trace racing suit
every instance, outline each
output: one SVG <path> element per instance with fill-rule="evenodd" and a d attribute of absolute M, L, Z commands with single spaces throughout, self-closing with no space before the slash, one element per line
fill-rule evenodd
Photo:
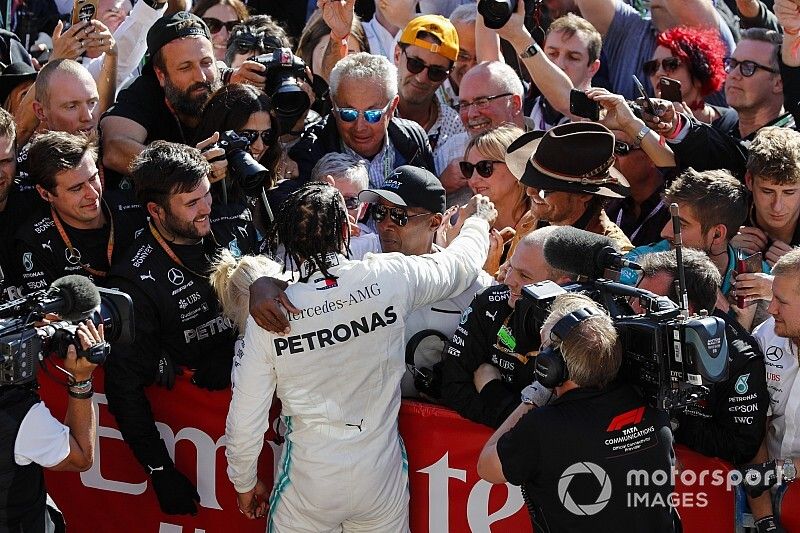
<path fill-rule="evenodd" d="M 764 352 L 768 389 L 770 397 L 770 409 L 771 419 L 766 438 L 769 458 L 774 459 L 800 456 L 800 427 L 800 382 L 797 378 L 798 374 L 798 349 L 792 339 L 778 336 L 774 330 L 775 325 L 774 318 L 770 318 L 755 329 L 753 335 Z"/>
<path fill-rule="evenodd" d="M 726 321 L 726 337 L 729 349 L 729 375 L 728 380 L 711 385 L 708 397 L 697 404 L 690 406 L 677 417 L 679 424 L 675 434 L 675 441 L 705 455 L 719 457 L 734 464 L 749 463 L 756 454 L 765 434 L 769 401 L 763 355 L 756 342 L 747 331 L 725 313 L 715 310 L 714 315 Z"/>
<path fill-rule="evenodd" d="M 447 348 L 443 368 L 442 396 L 445 403 L 470 420 L 497 428 L 519 404 L 521 390 L 535 381 L 534 362 L 530 352 L 538 349 L 538 335 L 524 335 L 526 328 L 522 318 L 508 303 L 510 292 L 506 285 L 496 285 L 478 293 L 462 315 L 461 321 Z M 478 394 L 473 379 L 474 373 L 482 363 L 491 363 L 500 371 L 501 379 L 491 380 Z"/>
<path fill-rule="evenodd" d="M 135 341 L 129 345 L 113 344 L 113 357 L 109 357 L 105 365 L 106 391 L 110 410 L 115 417 L 123 437 L 140 463 L 149 471 L 174 465 L 158 432 L 144 388 L 158 380 L 161 385 L 171 386 L 169 372 L 174 364 L 195 369 L 194 382 L 204 388 L 219 389 L 228 386 L 234 350 L 235 334 L 233 324 L 223 317 L 215 294 L 207 278 L 198 274 L 207 273 L 223 242 L 230 248 L 231 235 L 240 235 L 235 247 L 244 253 L 250 252 L 248 237 L 254 235 L 254 229 L 247 219 L 227 218 L 214 223 L 215 216 L 212 208 L 212 236 L 207 237 L 198 245 L 169 245 L 185 267 L 171 260 L 148 227 L 127 251 L 122 260 L 115 264 L 108 284 L 129 294 L 134 304 L 135 328 Z"/>
<path fill-rule="evenodd" d="M 75 229 L 62 221 L 62 226 L 71 244 L 71 251 L 56 227 L 48 203 L 34 216 L 21 225 L 16 234 L 14 263 L 21 273 L 22 293 L 29 293 L 46 288 L 59 277 L 70 274 L 86 275 L 97 285 L 106 286 L 105 278 L 94 274 L 84 267 L 106 273 L 110 270 L 108 254 L 110 249 L 113 263 L 118 261 L 137 236 L 141 234 L 146 226 L 145 214 L 138 203 L 117 191 L 104 193 L 101 206 L 106 216 L 106 223 L 101 229 Z M 113 223 L 113 242 L 110 234 Z"/>
<path fill-rule="evenodd" d="M 406 317 L 414 310 L 465 291 L 481 270 L 488 248 L 488 225 L 485 220 L 472 216 L 465 222 L 460 234 L 446 250 L 430 255 L 368 254 L 363 261 L 351 261 L 340 255 L 328 255 L 329 279 L 312 266 L 309 281 L 290 285 L 286 295 L 301 312 L 289 315 L 291 331 L 288 336 L 269 334 L 249 318 L 241 350 L 235 357 L 233 376 L 234 389 L 226 425 L 228 475 L 236 490 L 242 494 L 256 486 L 256 465 L 264 440 L 273 393 L 277 391 L 287 432 L 277 477 L 269 503 L 268 531 L 363 531 L 390 532 L 408 531 L 408 492 L 407 459 L 398 431 L 400 384 L 404 371 L 404 334 Z"/>

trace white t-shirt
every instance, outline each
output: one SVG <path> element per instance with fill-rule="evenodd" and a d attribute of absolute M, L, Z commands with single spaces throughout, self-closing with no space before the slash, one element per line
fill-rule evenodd
<path fill-rule="evenodd" d="M 772 418 L 767 433 L 767 442 L 769 457 L 775 459 L 800 456 L 800 382 L 797 378 L 798 374 L 798 351 L 790 339 L 776 335 L 774 329 L 774 318 L 770 318 L 755 329 L 753 334 L 765 356 L 764 360 L 766 369 L 767 386 L 770 397 L 770 414 Z"/>
<path fill-rule="evenodd" d="M 70 449 L 69 440 L 69 428 L 54 418 L 43 402 L 39 402 L 30 409 L 23 420 L 16 438 L 14 447 L 15 461 L 18 465 L 23 466 L 33 463 L 49 468 L 61 463 L 69 454 Z"/>
<path fill-rule="evenodd" d="M 378 22 L 377 17 L 373 17 L 370 21 L 362 23 L 367 38 L 371 54 L 376 55 L 382 55 L 388 58 L 390 62 L 394 63 L 394 54 L 396 43 L 396 36 L 392 34 L 387 30 Z"/>

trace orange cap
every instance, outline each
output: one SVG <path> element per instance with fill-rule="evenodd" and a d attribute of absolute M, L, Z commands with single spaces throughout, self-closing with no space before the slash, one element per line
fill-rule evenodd
<path fill-rule="evenodd" d="M 459 50 L 459 39 L 455 28 L 448 18 L 438 15 L 423 15 L 415 18 L 408 23 L 401 35 L 399 43 L 417 46 L 438 54 L 452 61 L 456 61 Z M 442 44 L 437 44 L 418 38 L 419 32 L 425 32 L 436 37 Z"/>

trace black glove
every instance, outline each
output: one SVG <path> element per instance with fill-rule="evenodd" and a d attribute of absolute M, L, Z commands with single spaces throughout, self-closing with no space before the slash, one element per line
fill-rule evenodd
<path fill-rule="evenodd" d="M 175 382 L 176 370 L 171 358 L 168 354 L 162 353 L 161 357 L 158 362 L 157 373 L 155 383 L 170 390 L 173 388 Z"/>
<path fill-rule="evenodd" d="M 752 498 L 755 498 L 759 496 L 778 482 L 775 461 L 770 461 L 763 463 L 746 465 L 739 468 L 742 475 L 744 491 Z"/>
<path fill-rule="evenodd" d="M 229 356 L 221 357 L 209 357 L 201 364 L 197 367 L 191 382 L 201 388 L 209 390 L 220 390 L 229 387 L 231 382 L 231 371 L 233 358 Z"/>
<path fill-rule="evenodd" d="M 160 507 L 163 513 L 172 515 L 177 514 L 197 514 L 197 504 L 201 500 L 195 487 L 190 480 L 172 465 L 164 465 L 160 467 L 148 467 Z"/>
<path fill-rule="evenodd" d="M 777 521 L 771 514 L 758 520 L 753 524 L 756 526 L 758 533 L 786 533 L 785 530 Z"/>

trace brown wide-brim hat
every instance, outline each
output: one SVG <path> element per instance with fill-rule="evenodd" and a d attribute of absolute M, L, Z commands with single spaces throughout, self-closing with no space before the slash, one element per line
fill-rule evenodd
<path fill-rule="evenodd" d="M 506 162 L 508 168 L 522 184 L 538 189 L 591 194 L 607 197 L 620 198 L 629 196 L 629 183 L 621 173 L 613 167 L 615 161 L 614 148 L 615 138 L 612 132 L 601 124 L 592 122 L 573 122 L 557 126 L 545 132 L 535 131 L 526 133 L 514 141 L 507 149 Z"/>

